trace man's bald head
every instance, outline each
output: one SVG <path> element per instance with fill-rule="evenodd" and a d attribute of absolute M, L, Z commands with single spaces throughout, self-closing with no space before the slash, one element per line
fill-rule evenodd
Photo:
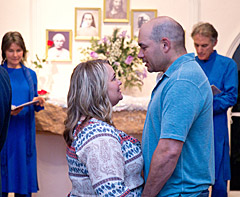
<path fill-rule="evenodd" d="M 167 16 L 159 16 L 161 17 L 154 18 L 148 22 L 144 24 L 143 25 L 141 28 L 147 28 L 151 29 L 150 38 L 152 40 L 156 42 L 160 42 L 162 39 L 163 38 L 167 38 L 172 42 L 173 42 L 175 46 L 184 47 L 185 49 L 185 33 L 181 25 L 173 19 Z"/>

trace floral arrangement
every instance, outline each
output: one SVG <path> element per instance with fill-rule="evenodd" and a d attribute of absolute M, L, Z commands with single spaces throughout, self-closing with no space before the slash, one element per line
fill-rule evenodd
<path fill-rule="evenodd" d="M 31 62 L 35 65 L 35 68 L 43 68 L 43 66 L 42 66 L 44 62 L 45 64 L 46 60 L 47 59 L 40 59 L 36 53 L 36 60 Z"/>
<path fill-rule="evenodd" d="M 143 65 L 141 60 L 137 57 L 139 50 L 138 44 L 136 40 L 131 39 L 126 35 L 127 31 L 120 32 L 120 29 L 116 28 L 113 32 L 112 36 L 106 36 L 100 40 L 92 39 L 91 42 L 91 47 L 85 48 L 80 49 L 81 56 L 79 60 L 84 61 L 95 59 L 107 59 L 110 63 L 116 73 L 117 77 L 121 79 L 124 83 L 124 88 L 129 87 L 137 86 L 141 90 L 143 83 L 143 79 L 147 77 L 147 72 Z"/>

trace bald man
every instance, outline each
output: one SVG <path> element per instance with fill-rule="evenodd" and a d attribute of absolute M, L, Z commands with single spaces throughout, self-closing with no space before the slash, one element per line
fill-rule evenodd
<path fill-rule="evenodd" d="M 140 29 L 138 40 L 139 45 L 141 48 L 139 52 L 138 57 L 144 61 L 149 72 L 161 72 L 163 73 L 152 92 L 150 102 L 148 108 L 143 132 L 142 143 L 144 162 L 144 178 L 146 182 L 142 196 L 180 196 L 184 197 L 205 196 L 209 196 L 208 187 L 214 183 L 214 145 L 212 107 L 213 98 L 211 88 L 207 78 L 203 71 L 196 61 L 193 54 L 188 54 L 185 48 L 184 37 L 184 31 L 181 25 L 170 17 L 163 16 L 151 20 L 143 25 Z"/>
<path fill-rule="evenodd" d="M 70 59 L 70 55 L 68 50 L 64 48 L 63 47 L 63 46 L 65 42 L 65 38 L 63 34 L 59 33 L 58 33 L 54 35 L 53 38 L 54 47 L 50 48 L 48 51 L 48 60 L 68 60 Z"/>

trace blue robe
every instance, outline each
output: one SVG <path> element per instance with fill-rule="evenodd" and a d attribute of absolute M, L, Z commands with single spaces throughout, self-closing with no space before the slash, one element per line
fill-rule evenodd
<path fill-rule="evenodd" d="M 0 66 L 0 108 L 0 152 L 2 149 L 7 136 L 8 127 L 10 118 L 11 109 L 12 91 L 8 74 L 5 69 Z M 0 193 L 1 191 L 2 193 L 1 185 L 2 187 L 1 180 L 1 176 L 0 178 Z M 1 161 L 0 159 L 0 163 L 1 165 Z M 0 194 L 1 197 L 1 193 Z"/>
<path fill-rule="evenodd" d="M 37 192 L 38 188 L 37 177 L 36 156 L 35 131 L 35 120 L 34 111 L 38 111 L 44 109 L 39 106 L 34 105 L 25 107 L 17 116 L 11 116 L 10 121 L 7 139 L 5 144 L 1 153 L 2 167 L 1 175 L 2 179 L 2 191 L 8 193 L 10 192 L 22 194 L 26 194 L 34 192 Z M 19 105 L 25 102 L 32 101 L 33 98 L 38 96 L 37 91 L 37 78 L 36 73 L 32 70 L 21 64 L 22 68 L 16 69 L 12 69 L 7 67 L 7 63 L 6 60 L 3 66 L 7 71 L 9 75 L 12 88 L 12 105 Z"/>
<path fill-rule="evenodd" d="M 231 59 L 227 57 L 219 55 L 215 50 L 210 56 L 208 60 L 200 60 L 196 57 L 197 62 L 198 62 L 204 71 L 208 78 L 211 85 L 214 85 L 223 92 L 214 96 L 213 101 L 213 115 L 214 127 L 215 161 L 215 178 L 219 177 L 220 173 L 224 175 L 223 176 L 224 180 L 230 180 L 231 178 L 230 166 L 229 143 L 227 112 L 228 108 L 236 104 L 237 100 L 238 92 L 238 77 L 237 66 L 235 62 Z M 220 167 L 221 162 L 224 167 L 220 168 Z M 224 171 L 220 172 L 220 169 Z"/>

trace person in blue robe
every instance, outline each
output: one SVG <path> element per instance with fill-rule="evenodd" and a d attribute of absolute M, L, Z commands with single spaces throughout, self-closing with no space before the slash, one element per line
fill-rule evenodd
<path fill-rule="evenodd" d="M 0 97 L 0 151 L 1 151 L 5 142 L 7 135 L 8 128 L 9 124 L 11 109 L 12 91 L 10 81 L 8 74 L 6 70 L 0 66 L 0 88 L 1 92 Z M 1 176 L 0 178 L 0 197 L 1 195 L 2 190 L 1 187 Z M 1 158 L 0 160 L 0 166 L 1 164 Z M 1 170 L 1 165 L 0 168 Z"/>
<path fill-rule="evenodd" d="M 2 67 L 8 72 L 12 89 L 12 105 L 17 106 L 30 101 L 40 101 L 35 105 L 26 106 L 13 110 L 12 108 L 7 138 L 2 151 L 1 152 L 1 167 L 2 189 L 2 197 L 8 196 L 8 193 L 15 193 L 15 197 L 27 197 L 31 196 L 31 193 L 38 191 L 36 159 L 35 128 L 35 119 L 34 112 L 43 109 L 44 101 L 43 97 L 38 97 L 37 90 L 37 77 L 34 71 L 26 67 L 23 63 L 26 57 L 27 52 L 23 38 L 19 32 L 7 32 L 2 39 Z"/>
<path fill-rule="evenodd" d="M 212 87 L 219 91 L 217 92 L 214 91 L 213 104 L 213 117 L 214 127 L 215 161 L 215 183 L 212 188 L 212 197 L 227 197 L 227 181 L 231 179 L 230 163 L 229 144 L 228 124 L 227 111 L 231 106 L 235 105 L 237 101 L 238 91 L 238 75 L 237 66 L 233 59 L 220 55 L 214 49 L 215 45 L 216 47 L 218 34 L 215 28 L 211 24 L 207 23 L 199 23 L 194 27 L 191 35 L 194 41 L 194 45 L 197 53 L 196 60 L 200 65 L 208 78 Z"/>

